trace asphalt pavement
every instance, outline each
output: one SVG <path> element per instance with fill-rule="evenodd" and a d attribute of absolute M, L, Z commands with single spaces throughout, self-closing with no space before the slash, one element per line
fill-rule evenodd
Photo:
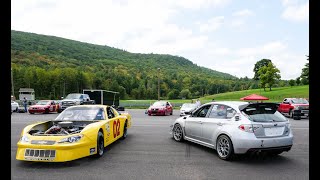
<path fill-rule="evenodd" d="M 247 155 L 239 156 L 233 161 L 224 161 L 218 158 L 217 153 L 212 149 L 196 144 L 189 142 L 177 142 L 172 139 L 169 133 L 169 127 L 179 115 L 177 110 L 174 111 L 172 116 L 150 116 L 146 115 L 144 110 L 126 109 L 132 116 L 132 126 L 128 131 L 128 137 L 124 140 L 120 140 L 106 147 L 106 151 L 102 158 L 96 159 L 91 157 L 87 157 L 65 163 L 58 163 L 26 162 L 15 160 L 17 146 L 16 145 L 20 137 L 21 130 L 27 125 L 31 123 L 53 119 L 59 114 L 54 113 L 48 114 L 11 113 L 11 175 L 12 179 L 48 179 L 59 180 L 106 179 L 110 180 L 117 179 L 123 180 L 144 179 L 161 180 L 190 179 L 194 180 L 201 179 L 224 180 L 235 179 L 240 180 L 257 179 L 261 180 L 280 179 L 300 180 L 309 179 L 309 119 L 294 120 L 290 119 L 292 129 L 294 137 L 294 144 L 291 150 L 275 157 L 251 156 Z"/>

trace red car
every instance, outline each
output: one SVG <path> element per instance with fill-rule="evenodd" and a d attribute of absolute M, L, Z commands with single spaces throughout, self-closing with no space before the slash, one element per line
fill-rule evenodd
<path fill-rule="evenodd" d="M 147 112 L 149 116 L 152 115 L 172 115 L 173 113 L 173 108 L 170 102 L 166 101 L 156 101 L 154 104 L 149 107 Z"/>
<path fill-rule="evenodd" d="M 309 103 L 306 99 L 302 98 L 285 98 L 282 103 L 281 102 L 278 108 L 278 110 L 279 112 L 292 118 L 295 118 L 295 116 L 298 116 L 298 119 L 300 116 L 304 116 L 308 117 L 309 115 Z"/>
<path fill-rule="evenodd" d="M 35 105 L 33 105 L 28 108 L 28 112 L 31 114 L 38 113 L 46 113 L 46 114 L 50 112 L 60 112 L 58 111 L 59 109 L 59 103 L 57 103 L 53 100 L 42 100 L 38 101 Z"/>

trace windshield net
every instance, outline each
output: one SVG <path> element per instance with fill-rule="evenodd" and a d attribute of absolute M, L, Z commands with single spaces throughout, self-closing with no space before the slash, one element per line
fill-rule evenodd
<path fill-rule="evenodd" d="M 92 120 L 104 120 L 105 118 L 104 112 L 103 108 L 99 107 L 71 107 L 66 109 L 54 120 L 85 120 L 83 121 Z"/>

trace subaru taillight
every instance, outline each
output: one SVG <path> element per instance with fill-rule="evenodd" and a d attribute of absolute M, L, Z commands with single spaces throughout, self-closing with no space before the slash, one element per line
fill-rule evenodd
<path fill-rule="evenodd" d="M 260 126 L 258 125 L 247 124 L 243 124 L 238 127 L 238 128 L 243 131 L 251 133 L 255 132 L 256 130 L 260 128 Z"/>

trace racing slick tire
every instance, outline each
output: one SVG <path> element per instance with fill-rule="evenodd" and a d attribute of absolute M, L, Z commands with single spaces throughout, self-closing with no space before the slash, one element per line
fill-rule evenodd
<path fill-rule="evenodd" d="M 121 138 L 123 141 L 127 136 L 127 122 L 126 120 L 123 131 L 123 136 Z"/>
<path fill-rule="evenodd" d="M 98 132 L 97 143 L 97 154 L 94 156 L 98 158 L 103 156 L 104 152 L 104 137 L 102 132 L 100 131 Z"/>

